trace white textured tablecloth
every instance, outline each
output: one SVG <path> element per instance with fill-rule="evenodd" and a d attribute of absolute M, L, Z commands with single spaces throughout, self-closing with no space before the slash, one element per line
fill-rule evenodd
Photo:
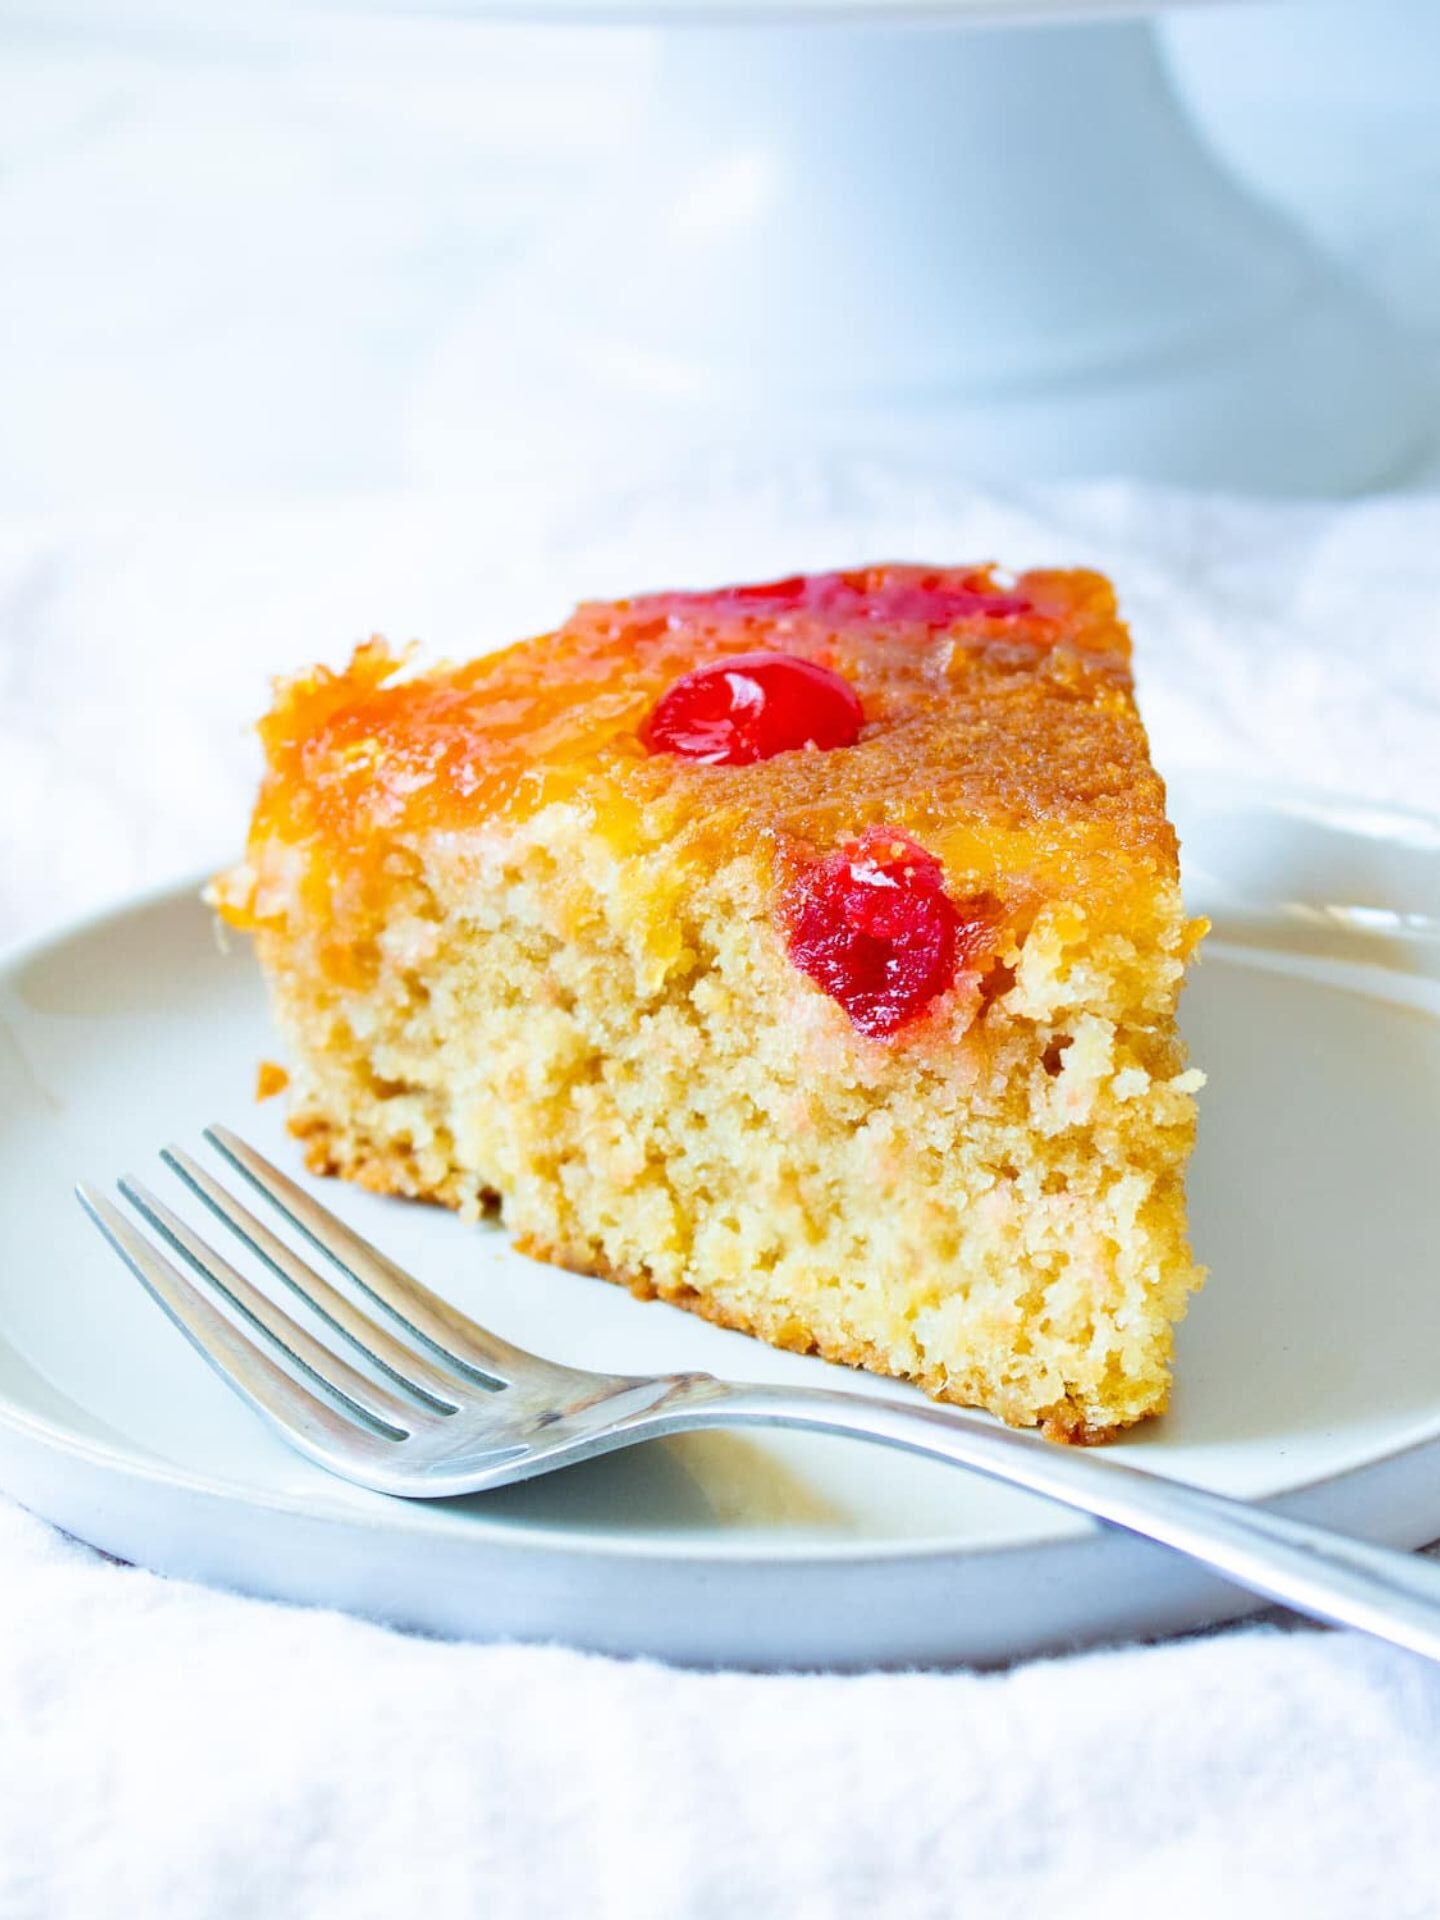
<path fill-rule="evenodd" d="M 987 1676 L 761 1677 L 678 1673 L 555 1649 L 438 1645 L 348 1620 L 204 1592 L 114 1565 L 0 1503 L 0 1917 L 57 1917 L 466 1915 L 660 1920 L 660 1916 L 982 1916 L 1157 1914 L 1417 1920 L 1440 1912 L 1440 1672 L 1353 1636 L 1255 1626 L 1161 1648 L 1093 1654 Z M 720 467 L 590 513 L 527 515 L 523 503 L 402 501 L 156 519 L 0 524 L 0 940 L 22 937 L 68 915 L 224 856 L 239 835 L 255 764 L 247 733 L 270 671 L 342 652 L 371 627 L 454 654 L 551 620 L 577 595 L 887 557 L 1096 563 L 1115 575 L 1140 639 L 1143 695 L 1159 762 L 1270 772 L 1368 797 L 1440 806 L 1440 498 L 1408 497 L 1340 507 L 1258 507 L 1117 487 L 987 496 L 857 461 L 837 469 L 755 473 Z"/>

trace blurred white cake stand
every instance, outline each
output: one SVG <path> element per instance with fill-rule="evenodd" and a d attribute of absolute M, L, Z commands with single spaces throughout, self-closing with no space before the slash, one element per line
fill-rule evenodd
<path fill-rule="evenodd" d="M 1397 330 L 1374 301 L 1218 163 L 1188 122 L 1147 20 L 1060 0 L 805 0 L 776 4 L 531 0 L 526 19 L 642 20 L 665 27 L 650 114 L 628 157 L 459 329 L 430 371 L 416 456 L 431 473 L 563 471 L 596 486 L 702 448 L 735 446 L 765 457 L 875 447 L 1001 480 L 1121 473 L 1207 486 L 1297 493 L 1353 491 L 1399 475 L 1424 445 L 1422 389 Z M 489 0 L 454 0 L 464 12 L 505 13 Z"/>

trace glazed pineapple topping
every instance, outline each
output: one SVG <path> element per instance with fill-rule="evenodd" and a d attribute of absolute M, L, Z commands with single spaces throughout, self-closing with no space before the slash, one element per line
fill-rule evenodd
<path fill-rule="evenodd" d="M 975 618 L 1000 619 L 1037 612 L 1037 603 L 1025 593 L 996 589 L 988 569 L 929 569 L 918 567 L 884 566 L 841 572 L 792 576 L 773 582 L 694 593 L 666 593 L 642 596 L 628 604 L 639 614 L 658 612 L 681 621 L 736 615 L 777 621 L 802 614 L 834 625 L 915 623 L 936 628 Z"/>
<path fill-rule="evenodd" d="M 1175 838 L 1132 695 L 1129 640 L 1107 582 L 1092 573 L 885 566 L 582 606 L 561 628 L 493 655 L 419 674 L 373 640 L 339 674 L 319 668 L 282 686 L 261 730 L 268 764 L 245 858 L 214 890 L 226 918 L 254 932 L 291 1057 L 291 1123 L 313 1168 L 478 1214 L 498 1201 L 518 1247 L 790 1347 L 878 1370 L 1066 1439 L 1095 1439 L 1164 1406 L 1174 1323 L 1200 1277 L 1184 1240 L 1183 1167 L 1194 1133 L 1193 1090 L 1174 1016 L 1185 964 L 1202 928 L 1183 917 Z"/>

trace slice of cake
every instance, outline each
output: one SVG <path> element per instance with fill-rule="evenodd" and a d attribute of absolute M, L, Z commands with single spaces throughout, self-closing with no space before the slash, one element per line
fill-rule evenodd
<path fill-rule="evenodd" d="M 560 630 L 471 663 L 416 674 L 373 641 L 339 674 L 320 669 L 282 686 L 261 730 L 268 764 L 245 859 L 214 888 L 226 919 L 254 933 L 289 1052 L 293 1127 L 313 1168 L 476 1215 L 497 1200 L 520 1248 L 775 1342 L 897 1377 L 1068 1440 L 1094 1440 L 1165 1405 L 1174 1323 L 1200 1277 L 1186 1245 L 1182 1180 L 1200 1075 L 1187 1069 L 1174 1018 L 1185 963 L 1202 929 L 1182 910 L 1175 839 L 1132 696 L 1129 641 L 1107 582 L 1091 573 L 888 567 L 584 606 Z"/>

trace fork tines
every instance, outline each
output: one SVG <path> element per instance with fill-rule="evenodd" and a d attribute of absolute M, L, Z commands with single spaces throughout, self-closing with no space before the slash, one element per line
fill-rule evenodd
<path fill-rule="evenodd" d="M 335 1286 L 183 1149 L 171 1145 L 160 1156 L 197 1199 L 330 1331 L 374 1371 L 363 1371 L 300 1324 L 133 1175 L 118 1182 L 119 1190 L 156 1237 L 145 1234 L 112 1201 L 89 1184 L 77 1187 L 78 1198 L 101 1231 L 162 1309 L 227 1382 L 290 1437 L 318 1451 L 381 1452 L 455 1412 L 480 1389 L 500 1390 L 528 1356 L 480 1328 L 394 1264 L 229 1129 L 214 1125 L 204 1136 L 228 1164 L 343 1274 L 365 1304 Z"/>

